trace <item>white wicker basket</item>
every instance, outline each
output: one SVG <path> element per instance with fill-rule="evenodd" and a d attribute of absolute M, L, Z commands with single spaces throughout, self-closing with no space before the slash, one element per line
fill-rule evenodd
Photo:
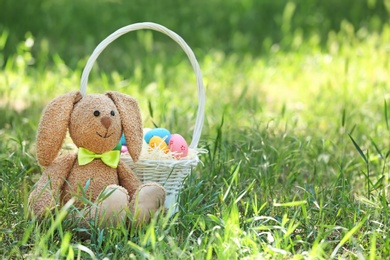
<path fill-rule="evenodd" d="M 182 186 L 184 178 L 197 166 L 200 161 L 196 152 L 192 159 L 168 160 L 169 159 L 158 160 L 140 159 L 135 163 L 132 161 L 130 156 L 122 156 L 122 160 L 129 165 L 138 176 L 143 183 L 156 182 L 164 186 L 167 192 L 167 198 L 165 204 L 166 208 L 170 208 L 173 215 L 177 210 L 177 202 L 178 194 Z M 189 146 L 190 151 L 197 149 L 203 125 L 204 118 L 205 94 L 201 71 L 198 63 L 192 50 L 181 37 L 174 32 L 159 24 L 149 22 L 133 24 L 120 28 L 105 39 L 96 47 L 89 59 L 83 71 L 81 79 L 81 92 L 84 97 L 86 94 L 86 89 L 88 81 L 88 77 L 94 63 L 99 55 L 109 44 L 122 35 L 135 30 L 148 29 L 154 30 L 165 34 L 178 43 L 187 55 L 195 73 L 196 77 L 198 92 L 198 106 L 197 115 L 193 132 L 192 141 Z"/>

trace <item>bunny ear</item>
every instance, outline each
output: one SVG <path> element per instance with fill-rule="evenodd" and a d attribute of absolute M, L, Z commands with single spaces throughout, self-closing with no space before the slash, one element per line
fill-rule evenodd
<path fill-rule="evenodd" d="M 71 113 L 73 109 L 74 104 L 78 102 L 82 97 L 80 91 L 75 91 L 60 96 L 52 100 L 46 107 L 41 118 L 38 128 L 37 139 L 37 157 L 38 161 L 41 166 L 49 166 L 57 156 L 61 148 L 64 141 L 70 118 Z"/>
<path fill-rule="evenodd" d="M 127 95 L 117 92 L 107 92 L 106 95 L 112 99 L 118 110 L 121 118 L 122 124 L 123 129 L 127 144 L 129 152 L 134 162 L 137 161 L 141 153 L 143 140 L 143 129 L 140 108 L 139 110 L 138 102 L 133 98 Z"/>

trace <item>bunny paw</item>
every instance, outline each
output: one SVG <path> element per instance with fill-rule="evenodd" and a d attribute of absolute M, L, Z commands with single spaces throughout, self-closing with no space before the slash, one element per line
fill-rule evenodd
<path fill-rule="evenodd" d="M 149 183 L 141 186 L 136 193 L 131 202 L 132 207 L 133 211 L 134 220 L 139 224 L 144 222 L 148 222 L 153 213 L 164 206 L 165 199 L 166 195 L 166 192 L 164 188 L 158 184 L 154 183 Z"/>

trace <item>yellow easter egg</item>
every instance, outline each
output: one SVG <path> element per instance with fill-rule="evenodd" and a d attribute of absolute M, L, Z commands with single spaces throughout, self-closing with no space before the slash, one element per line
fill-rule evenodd
<path fill-rule="evenodd" d="M 169 152 L 169 148 L 168 146 L 162 138 L 158 136 L 153 136 L 150 140 L 149 142 L 149 146 L 154 149 L 157 148 L 164 151 L 164 153 L 168 153 Z"/>

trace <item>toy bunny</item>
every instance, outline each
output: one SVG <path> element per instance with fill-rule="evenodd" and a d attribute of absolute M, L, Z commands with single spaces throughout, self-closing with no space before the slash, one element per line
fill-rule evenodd
<path fill-rule="evenodd" d="M 87 187 L 85 193 L 93 203 L 104 191 L 107 198 L 97 204 L 96 210 L 91 210 L 86 219 L 98 217 L 101 221 L 124 218 L 127 212 L 132 213 L 135 220 L 139 223 L 149 220 L 151 214 L 164 205 L 166 193 L 163 187 L 155 183 L 141 184 L 141 182 L 127 165 L 120 161 L 120 152 L 113 149 L 118 145 L 123 131 L 128 145 L 128 149 L 133 161 L 137 161 L 142 149 L 143 131 L 141 116 L 137 101 L 130 96 L 116 92 L 108 92 L 104 94 L 90 94 L 83 97 L 79 91 L 74 91 L 57 97 L 48 104 L 39 123 L 37 138 L 37 158 L 39 163 L 45 170 L 29 197 L 29 207 L 37 217 L 44 217 L 47 211 L 55 207 L 56 199 L 63 205 L 72 198 L 75 198 L 75 206 L 82 208 L 82 202 L 76 197 L 82 194 L 82 189 Z M 78 153 L 72 153 L 58 155 L 66 135 L 67 129 L 74 143 L 78 148 Z"/>

